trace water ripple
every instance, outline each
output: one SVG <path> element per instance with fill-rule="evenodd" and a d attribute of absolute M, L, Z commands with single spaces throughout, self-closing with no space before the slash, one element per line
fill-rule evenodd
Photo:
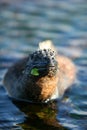
<path fill-rule="evenodd" d="M 71 130 L 86 130 L 87 128 L 87 92 L 87 10 L 87 1 L 83 0 L 84 1 L 78 0 L 72 0 L 74 1 L 69 0 L 63 1 L 65 0 L 52 0 L 48 1 L 46 0 L 42 1 L 36 0 L 38 1 L 30 1 L 26 0 L 26 2 L 23 0 L 21 1 L 19 0 L 16 2 L 9 0 L 5 2 L 8 4 L 1 4 L 4 1 L 0 1 L 0 129 L 7 130 L 11 129 L 15 130 L 17 129 L 22 130 L 22 127 L 16 125 L 16 124 L 24 122 L 25 118 L 25 116 L 11 101 L 8 97 L 7 94 L 6 90 L 2 87 L 3 78 L 8 68 L 15 62 L 21 58 L 24 57 L 35 50 L 37 48 L 38 42 L 48 39 L 52 40 L 56 46 L 58 52 L 64 55 L 69 57 L 75 62 L 77 70 L 77 75 L 75 84 L 73 86 L 69 92 L 65 94 L 64 99 L 60 102 L 58 104 L 58 109 L 57 118 L 59 123 L 66 128 L 70 129 Z M 34 129 L 37 130 L 37 128 Z"/>

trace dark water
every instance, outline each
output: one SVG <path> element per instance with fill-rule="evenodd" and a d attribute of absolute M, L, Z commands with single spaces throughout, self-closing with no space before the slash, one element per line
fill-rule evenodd
<path fill-rule="evenodd" d="M 81 0 L 52 0 L 46 1 L 48 0 L 41 1 L 37 0 L 27 1 L 22 1 L 18 0 L 7 4 L 0 4 L 0 130 L 28 130 L 26 129 L 33 130 L 57 130 L 55 129 L 65 130 L 66 128 L 70 130 L 87 130 L 87 1 L 85 0 L 81 1 Z M 20 107 L 16 105 L 8 98 L 7 93 L 3 86 L 3 78 L 7 70 L 11 65 L 13 63 L 17 60 L 23 57 L 36 49 L 38 45 L 38 42 L 42 41 L 48 39 L 53 41 L 57 48 L 60 53 L 70 57 L 76 65 L 77 71 L 77 75 L 76 80 L 71 90 L 67 93 L 66 93 L 64 97 L 58 104 L 56 115 L 55 114 L 55 110 L 50 110 L 50 108 L 46 106 L 35 105 L 22 103 L 21 102 Z"/>

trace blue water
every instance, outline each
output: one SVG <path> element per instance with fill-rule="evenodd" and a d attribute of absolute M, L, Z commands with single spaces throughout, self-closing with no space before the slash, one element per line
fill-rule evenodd
<path fill-rule="evenodd" d="M 87 1 L 85 0 L 81 1 L 81 0 L 53 0 L 46 1 L 48 0 L 41 1 L 37 0 L 23 1 L 18 0 L 16 2 L 8 0 L 10 1 L 6 3 L 0 2 L 0 130 L 18 130 L 27 129 L 38 130 L 41 128 L 35 127 L 29 127 L 29 119 L 26 124 L 25 119 L 27 121 L 26 114 L 19 109 L 9 98 L 5 89 L 3 85 L 3 78 L 8 68 L 16 61 L 34 51 L 38 46 L 38 42 L 49 39 L 53 41 L 59 53 L 64 55 L 70 57 L 76 65 L 77 70 L 77 74 L 75 82 L 71 89 L 65 94 L 63 99 L 58 103 L 58 112 L 56 116 L 57 121 L 62 127 L 62 129 L 77 130 L 87 130 Z M 56 130 L 56 127 L 52 127 L 51 129 Z M 39 121 L 37 123 L 39 126 Z M 50 125 L 48 129 L 50 130 Z M 23 125 L 19 124 L 22 123 Z M 45 123 L 44 128 L 45 130 Z M 34 120 L 35 121 L 36 117 Z"/>

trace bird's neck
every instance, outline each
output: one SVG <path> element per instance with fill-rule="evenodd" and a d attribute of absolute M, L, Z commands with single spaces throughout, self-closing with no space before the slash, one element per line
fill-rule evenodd
<path fill-rule="evenodd" d="M 52 96 L 57 86 L 58 80 L 58 79 L 57 75 L 54 76 L 50 77 L 46 76 L 39 79 L 36 83 L 37 86 L 41 88 L 41 93 L 39 98 L 42 100 L 44 100 L 51 97 L 51 94 Z"/>

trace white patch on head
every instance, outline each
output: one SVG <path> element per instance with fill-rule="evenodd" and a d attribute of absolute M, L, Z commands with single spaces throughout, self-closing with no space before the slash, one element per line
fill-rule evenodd
<path fill-rule="evenodd" d="M 51 40 L 45 40 L 47 41 L 40 42 L 39 45 L 39 49 L 43 50 L 44 49 L 50 49 L 55 52 L 57 52 L 57 51 L 53 44 Z"/>
<path fill-rule="evenodd" d="M 51 49 L 52 43 L 52 41 L 50 40 L 45 40 L 47 41 L 40 42 L 39 45 L 39 49 Z"/>

